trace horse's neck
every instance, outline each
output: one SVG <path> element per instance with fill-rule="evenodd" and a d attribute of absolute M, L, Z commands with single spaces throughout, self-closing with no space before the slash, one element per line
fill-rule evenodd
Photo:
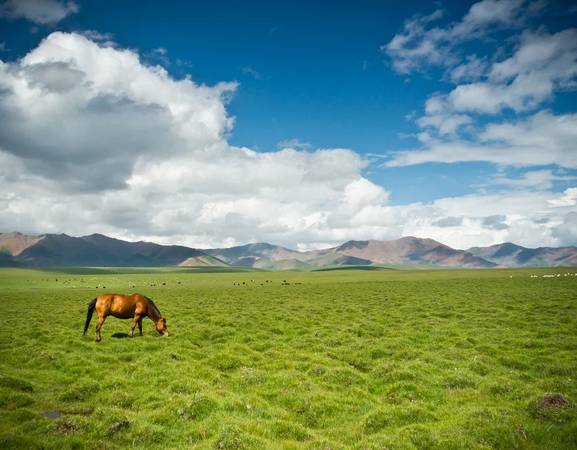
<path fill-rule="evenodd" d="M 161 316 L 159 312 L 154 306 L 150 305 L 149 304 L 148 312 L 148 316 L 150 319 L 156 323 L 160 318 Z"/>

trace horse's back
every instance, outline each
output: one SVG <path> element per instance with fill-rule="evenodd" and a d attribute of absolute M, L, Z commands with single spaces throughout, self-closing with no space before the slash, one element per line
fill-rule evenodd
<path fill-rule="evenodd" d="M 97 298 L 97 309 L 100 309 L 104 314 L 113 316 L 119 318 L 132 318 L 136 313 L 141 314 L 145 314 L 147 309 L 147 302 L 144 296 L 135 293 L 131 295 L 117 294 L 103 294 Z"/>

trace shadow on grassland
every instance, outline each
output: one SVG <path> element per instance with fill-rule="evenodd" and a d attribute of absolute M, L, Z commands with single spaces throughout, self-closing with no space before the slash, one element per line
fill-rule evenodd
<path fill-rule="evenodd" d="M 130 337 L 128 333 L 121 332 L 117 332 L 111 335 L 112 339 L 113 338 L 121 339 L 128 338 Z"/>
<path fill-rule="evenodd" d="M 311 270 L 314 272 L 337 271 L 347 270 L 351 270 L 374 271 L 392 271 L 398 269 L 385 267 L 376 266 L 362 265 L 357 266 L 343 266 L 329 267 Z"/>

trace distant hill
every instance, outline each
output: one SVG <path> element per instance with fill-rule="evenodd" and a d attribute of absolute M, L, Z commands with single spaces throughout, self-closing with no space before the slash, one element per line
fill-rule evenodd
<path fill-rule="evenodd" d="M 74 237 L 63 234 L 48 234 L 37 236 L 28 236 L 15 233 L 0 233 L 0 246 L 11 253 L 12 259 L 15 263 L 28 266 L 170 266 L 176 266 L 192 258 L 206 257 L 202 262 L 202 266 L 208 266 L 212 260 L 217 266 L 227 264 L 210 257 L 200 250 L 181 246 L 166 246 L 148 242 L 129 242 L 112 238 L 99 234 L 80 237 Z"/>
<path fill-rule="evenodd" d="M 477 268 L 545 266 L 577 266 L 577 247 L 552 248 L 548 247 L 532 249 L 509 243 L 483 247 L 475 247 L 468 250 L 457 250 L 431 239 L 412 237 L 405 237 L 395 240 L 381 241 L 375 240 L 349 241 L 332 248 L 302 252 L 267 243 L 256 243 L 233 247 L 200 250 L 183 246 L 171 245 L 161 245 L 145 241 L 132 242 L 111 238 L 100 234 L 78 237 L 74 237 L 63 234 L 49 234 L 33 236 L 16 233 L 0 233 L 0 266 L 137 266 L 225 267 L 230 266 L 274 270 L 313 270 L 330 267 L 365 267 L 377 265 L 427 266 Z"/>
<path fill-rule="evenodd" d="M 234 266 L 240 266 L 268 268 L 274 266 L 275 262 L 287 260 L 300 260 L 301 253 L 287 248 L 266 243 L 256 243 L 228 248 L 207 249 L 203 251 L 210 255 L 218 258 Z"/>
<path fill-rule="evenodd" d="M 530 248 L 523 247 L 512 243 L 504 243 L 485 247 L 474 247 L 468 250 L 472 254 L 492 262 L 500 266 L 513 267 L 561 266 L 577 266 L 577 247 L 566 247 L 554 248 L 550 247 Z"/>

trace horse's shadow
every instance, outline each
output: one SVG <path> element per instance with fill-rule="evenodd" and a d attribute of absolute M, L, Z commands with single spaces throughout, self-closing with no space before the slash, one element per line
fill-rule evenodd
<path fill-rule="evenodd" d="M 130 337 L 128 333 L 120 332 L 118 332 L 111 335 L 112 339 L 113 338 L 121 339 L 128 338 Z"/>

